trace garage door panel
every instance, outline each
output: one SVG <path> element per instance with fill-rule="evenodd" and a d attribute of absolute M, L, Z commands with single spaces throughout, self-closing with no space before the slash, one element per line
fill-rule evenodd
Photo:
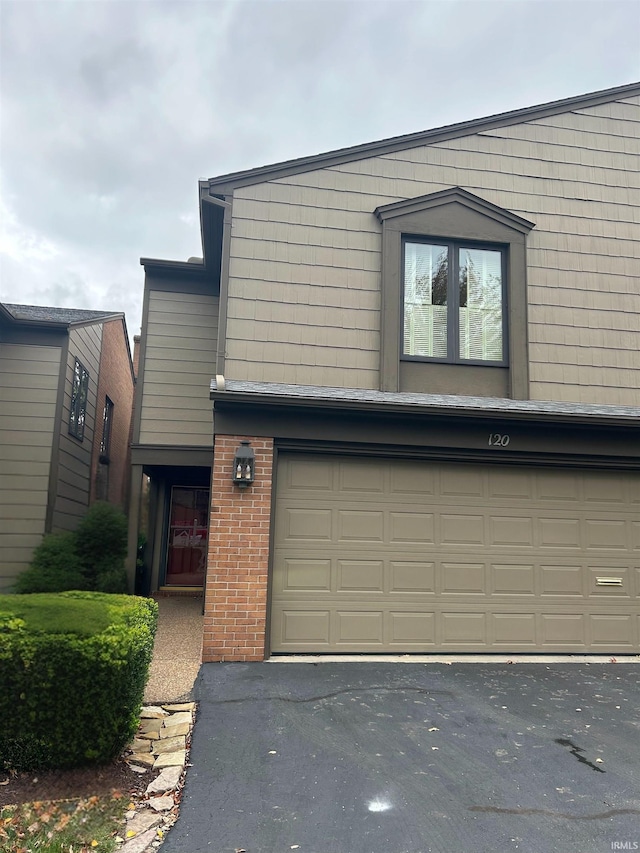
<path fill-rule="evenodd" d="M 440 496 L 447 497 L 483 498 L 485 494 L 485 474 L 481 468 L 471 468 L 467 466 L 452 466 L 440 468 Z"/>
<path fill-rule="evenodd" d="M 489 545 L 504 546 L 511 548 L 534 548 L 534 540 L 533 521 L 531 517 L 505 516 L 498 516 L 492 515 L 489 520 Z"/>
<path fill-rule="evenodd" d="M 435 562 L 397 561 L 392 559 L 389 563 L 389 592 L 394 593 L 408 593 L 412 595 L 419 593 L 435 594 Z"/>
<path fill-rule="evenodd" d="M 284 610 L 274 618 L 274 631 L 279 640 L 279 643 L 285 646 L 291 644 L 302 647 L 306 644 L 328 647 L 330 643 L 330 621 L 331 613 L 329 609 L 311 611 L 305 610 Z"/>
<path fill-rule="evenodd" d="M 435 544 L 435 522 L 433 513 L 420 513 L 408 511 L 402 512 L 389 512 L 389 542 L 394 543 L 410 543 Z"/>
<path fill-rule="evenodd" d="M 396 460 L 394 465 L 389 470 L 389 494 L 400 497 L 404 495 L 419 496 L 421 501 L 437 495 L 437 470 L 420 466 L 417 470 L 415 460 Z"/>
<path fill-rule="evenodd" d="M 531 471 L 528 471 L 498 467 L 488 472 L 488 492 L 489 498 L 507 498 L 511 500 L 530 501 L 534 476 Z"/>
<path fill-rule="evenodd" d="M 542 596 L 583 597 L 585 593 L 584 584 L 584 573 L 581 565 L 546 565 L 541 566 Z"/>
<path fill-rule="evenodd" d="M 626 551 L 628 548 L 628 539 L 626 522 L 612 519 L 595 519 L 591 518 L 585 520 L 585 530 L 586 546 L 591 549 L 620 550 Z"/>
<path fill-rule="evenodd" d="M 576 503 L 581 500 L 580 478 L 578 474 L 572 471 L 554 470 L 546 470 L 542 472 L 537 472 L 535 478 L 537 498 L 540 502 L 556 501 L 564 503 L 571 502 Z"/>
<path fill-rule="evenodd" d="M 293 541 L 306 540 L 315 541 L 322 540 L 329 543 L 332 539 L 332 509 L 315 509 L 299 507 L 301 508 L 287 508 L 281 513 L 278 534 L 280 541 Z"/>
<path fill-rule="evenodd" d="M 494 596 L 536 596 L 534 564 L 492 564 L 490 572 L 491 578 L 491 591 Z"/>
<path fill-rule="evenodd" d="M 446 595 L 457 595 L 474 596 L 487 594 L 486 568 L 483 563 L 442 562 L 441 567 L 441 594 Z"/>
<path fill-rule="evenodd" d="M 584 646 L 586 642 L 585 631 L 585 618 L 583 614 L 569 613 L 561 613 L 555 614 L 543 613 L 541 617 L 542 635 L 542 645 L 556 648 L 567 647 L 573 647 L 578 648 Z"/>
<path fill-rule="evenodd" d="M 535 648 L 537 640 L 536 619 L 535 613 L 491 613 L 491 625 L 492 645 L 511 649 L 517 646 Z"/>
<path fill-rule="evenodd" d="M 338 610 L 336 614 L 336 637 L 335 642 L 339 645 L 352 644 L 377 646 L 382 647 L 384 643 L 383 626 L 383 611 Z"/>
<path fill-rule="evenodd" d="M 639 477 L 633 472 L 608 472 L 459 464 L 406 460 L 363 458 L 355 460 L 281 452 L 278 470 L 272 588 L 272 651 L 406 652 L 459 650 L 542 651 L 627 651 L 639 641 L 640 551 Z M 619 579 L 620 583 L 600 583 L 598 579 Z"/>
<path fill-rule="evenodd" d="M 337 513 L 337 537 L 339 541 L 354 540 L 361 542 L 382 542 L 384 535 L 384 513 L 380 511 L 370 511 L 339 509 Z"/>
<path fill-rule="evenodd" d="M 483 546 L 485 544 L 484 517 L 480 515 L 470 515 L 459 513 L 441 513 L 440 518 L 440 534 L 439 541 L 441 545 Z"/>
<path fill-rule="evenodd" d="M 330 559 L 298 559 L 284 558 L 282 562 L 282 571 L 277 573 L 273 580 L 278 582 L 278 591 L 296 591 L 300 590 L 331 591 L 331 583 L 332 575 Z"/>
<path fill-rule="evenodd" d="M 351 460 L 338 463 L 338 488 L 342 493 L 354 492 L 358 495 L 365 493 L 375 493 L 380 494 L 384 493 L 385 479 L 384 470 L 370 465 L 367 460 Z"/>
<path fill-rule="evenodd" d="M 580 549 L 580 520 L 577 518 L 555 518 L 543 517 L 538 519 L 538 526 L 540 538 L 539 544 L 541 548 L 574 549 Z"/>
<path fill-rule="evenodd" d="M 383 561 L 337 560 L 337 588 L 339 592 L 345 591 L 368 592 L 384 592 L 384 570 Z"/>
<path fill-rule="evenodd" d="M 435 621 L 435 614 L 431 612 L 404 612 L 390 611 L 389 616 L 389 644 L 394 647 L 409 648 L 417 644 L 421 647 L 433 647 L 436 641 L 435 632 L 436 628 Z"/>
<path fill-rule="evenodd" d="M 616 615 L 612 614 L 594 614 L 589 617 L 589 626 L 592 646 L 605 648 L 625 646 L 626 645 L 631 652 L 634 646 L 633 617 L 629 614 Z"/>
<path fill-rule="evenodd" d="M 321 457 L 310 457 L 303 459 L 299 458 L 294 465 L 284 467 L 283 487 L 288 491 L 329 493 L 333 491 L 334 471 Z"/>
<path fill-rule="evenodd" d="M 624 504 L 628 499 L 627 493 L 629 482 L 626 478 L 603 472 L 593 472 L 592 475 L 584 480 L 584 500 L 588 503 L 613 503 Z"/>
<path fill-rule="evenodd" d="M 455 646 L 472 644 L 477 647 L 487 647 L 487 615 L 483 613 L 455 612 L 443 612 L 441 618 L 442 644 L 446 649 Z"/>

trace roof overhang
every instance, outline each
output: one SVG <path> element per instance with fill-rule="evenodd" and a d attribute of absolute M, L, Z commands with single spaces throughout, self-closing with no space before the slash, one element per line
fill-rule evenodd
<path fill-rule="evenodd" d="M 326 411 L 361 412 L 382 415 L 397 415 L 445 419 L 458 418 L 480 420 L 502 420 L 554 424 L 581 425 L 597 427 L 619 427 L 640 430 L 640 407 L 603 406 L 483 397 L 386 392 L 348 388 L 337 388 L 237 381 L 226 382 L 221 377 L 211 382 L 210 399 L 217 405 L 248 405 L 252 407 L 281 407 L 301 409 L 322 409 Z"/>

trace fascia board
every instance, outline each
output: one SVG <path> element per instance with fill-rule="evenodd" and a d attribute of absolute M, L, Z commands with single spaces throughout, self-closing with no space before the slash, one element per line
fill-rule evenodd
<path fill-rule="evenodd" d="M 225 405 L 243 405 L 273 407 L 287 407 L 293 409 L 307 408 L 365 412 L 382 415 L 395 414 L 436 417 L 440 419 L 462 418 L 469 419 L 515 421 L 538 423 L 561 423 L 590 426 L 616 426 L 630 428 L 640 425 L 640 409 L 637 416 L 626 417 L 618 415 L 571 413 L 515 410 L 491 408 L 486 409 L 443 406 L 394 403 L 373 403 L 369 401 L 260 394 L 232 391 L 218 391 L 212 388 L 210 398 L 214 403 L 219 402 Z"/>

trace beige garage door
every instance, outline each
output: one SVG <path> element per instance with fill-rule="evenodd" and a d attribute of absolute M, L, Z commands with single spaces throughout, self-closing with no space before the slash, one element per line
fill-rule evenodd
<path fill-rule="evenodd" d="M 353 458 L 281 453 L 277 472 L 276 525 L 272 595 L 272 652 L 429 652 L 436 651 L 551 652 L 637 652 L 640 629 L 640 480 L 637 473 L 496 466 L 371 458 Z"/>

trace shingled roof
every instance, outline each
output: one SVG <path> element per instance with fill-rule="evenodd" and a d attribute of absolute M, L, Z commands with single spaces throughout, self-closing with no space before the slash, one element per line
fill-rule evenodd
<path fill-rule="evenodd" d="M 51 324 L 66 326 L 90 322 L 97 322 L 108 319 L 112 319 L 123 316 L 122 312 L 113 312 L 89 310 L 26 305 L 5 303 L 0 304 L 15 321 Z"/>
<path fill-rule="evenodd" d="M 548 421 L 577 419 L 592 422 L 627 424 L 635 428 L 640 422 L 640 407 L 513 399 L 402 392 L 389 392 L 352 388 L 309 386 L 235 380 L 225 381 L 211 382 L 211 399 L 230 401 L 234 399 L 269 404 L 319 406 L 356 410 L 376 408 L 379 412 L 429 413 L 435 415 L 460 415 L 480 417 L 503 416 L 510 418 L 542 420 Z"/>

